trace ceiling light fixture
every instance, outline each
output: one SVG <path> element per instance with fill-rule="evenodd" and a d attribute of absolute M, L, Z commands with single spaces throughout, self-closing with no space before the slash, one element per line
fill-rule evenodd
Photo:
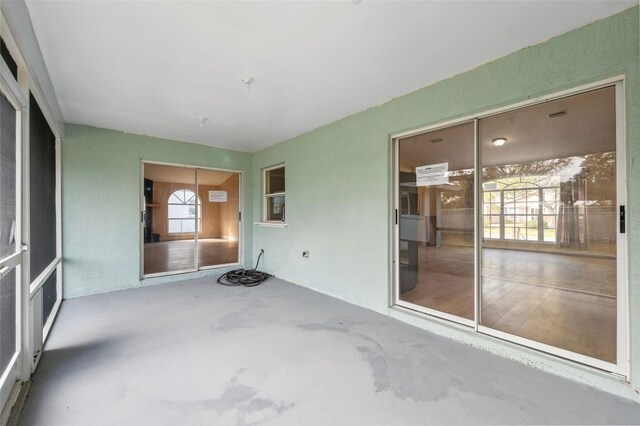
<path fill-rule="evenodd" d="M 250 91 L 250 88 L 251 84 L 256 80 L 252 77 L 248 76 L 241 79 L 242 82 L 245 86 L 245 91 Z"/>
<path fill-rule="evenodd" d="M 496 147 L 500 147 L 504 145 L 506 142 L 507 141 L 506 138 L 496 138 L 492 140 L 492 142 Z"/>

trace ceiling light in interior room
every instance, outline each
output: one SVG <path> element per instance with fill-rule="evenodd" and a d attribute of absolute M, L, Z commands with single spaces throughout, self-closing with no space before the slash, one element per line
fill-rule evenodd
<path fill-rule="evenodd" d="M 246 76 L 248 77 L 243 77 L 241 80 L 244 85 L 245 89 L 245 91 L 250 91 L 250 87 L 253 82 L 255 81 L 254 77 Z"/>
<path fill-rule="evenodd" d="M 563 111 L 554 112 L 556 113 L 551 113 L 546 116 L 549 118 L 555 118 L 560 117 L 568 114 L 566 110 L 561 110 Z"/>
<path fill-rule="evenodd" d="M 443 139 L 441 138 L 435 138 L 430 140 L 431 143 L 438 143 L 443 142 Z"/>
<path fill-rule="evenodd" d="M 205 124 L 208 120 L 208 118 L 204 116 L 199 116 L 198 118 L 199 122 L 199 126 L 200 128 L 204 127 Z"/>
<path fill-rule="evenodd" d="M 507 141 L 506 138 L 496 138 L 492 140 L 492 142 L 495 146 L 499 147 L 503 146 L 506 142 Z"/>

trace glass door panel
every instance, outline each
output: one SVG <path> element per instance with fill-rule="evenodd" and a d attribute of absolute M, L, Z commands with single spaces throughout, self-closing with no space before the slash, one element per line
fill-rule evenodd
<path fill-rule="evenodd" d="M 512 111 L 479 120 L 479 141 L 481 145 L 483 205 L 480 210 L 484 227 L 481 251 L 481 310 L 480 325 L 516 336 L 616 364 L 617 300 L 617 266 L 616 119 L 614 86 Z M 502 144 L 494 143 L 499 137 L 507 140 Z"/>
<path fill-rule="evenodd" d="M 143 163 L 144 175 L 143 189 L 144 193 L 143 270 L 144 275 L 183 271 L 191 271 L 196 269 L 196 229 L 201 230 L 201 205 L 196 194 L 196 173 L 194 168 Z"/>
<path fill-rule="evenodd" d="M 399 181 L 399 274 L 399 300 L 440 312 L 469 320 L 474 319 L 474 159 L 475 131 L 473 122 L 462 124 L 405 138 L 398 141 Z"/>
<path fill-rule="evenodd" d="M 231 172 L 211 170 L 198 169 L 198 192 L 202 205 L 202 228 L 198 240 L 198 247 L 199 267 L 204 267 L 239 263 L 239 208 L 240 174 Z"/>

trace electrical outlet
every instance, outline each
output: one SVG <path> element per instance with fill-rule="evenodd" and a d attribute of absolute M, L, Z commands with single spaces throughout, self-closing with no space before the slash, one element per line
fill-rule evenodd
<path fill-rule="evenodd" d="M 305 258 L 308 258 L 309 256 L 309 252 L 310 251 L 306 250 L 302 252 L 302 256 Z"/>

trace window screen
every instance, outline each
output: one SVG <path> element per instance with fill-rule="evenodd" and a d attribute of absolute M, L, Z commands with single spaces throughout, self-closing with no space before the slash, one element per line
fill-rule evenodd
<path fill-rule="evenodd" d="M 56 172 L 55 157 L 55 137 L 33 95 L 31 95 L 30 100 L 30 214 L 31 242 L 30 246 L 31 258 L 31 282 L 56 258 L 56 214 L 55 191 Z"/>
<path fill-rule="evenodd" d="M 58 272 L 54 271 L 45 282 L 42 287 L 43 295 L 43 318 L 42 322 L 43 328 L 52 312 L 54 306 L 57 299 L 57 273 Z"/>
<path fill-rule="evenodd" d="M 15 236 L 16 228 L 16 165 L 17 161 L 16 152 L 16 111 L 8 100 L 4 95 L 0 94 L 0 259 L 9 256 L 17 251 Z"/>
<path fill-rule="evenodd" d="M 0 372 L 4 373 L 5 369 L 9 364 L 16 350 L 16 289 L 17 277 L 15 268 L 0 279 Z"/>
<path fill-rule="evenodd" d="M 16 153 L 16 110 L 4 95 L 0 95 L 0 258 L 7 257 L 17 251 L 15 235 L 16 229 L 16 164 L 17 160 Z M 16 285 L 19 274 L 17 274 L 15 267 L 0 279 L 0 375 L 4 372 L 16 350 Z"/>
<path fill-rule="evenodd" d="M 8 49 L 4 41 L 5 40 L 0 40 L 0 55 L 4 60 L 8 67 L 11 73 L 17 81 L 18 77 L 18 68 L 16 63 Z"/>

